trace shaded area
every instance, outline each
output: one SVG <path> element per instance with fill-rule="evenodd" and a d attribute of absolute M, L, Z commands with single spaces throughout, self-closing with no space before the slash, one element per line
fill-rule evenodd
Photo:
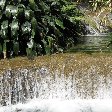
<path fill-rule="evenodd" d="M 43 55 L 48 54 L 52 54 L 56 52 L 62 52 L 64 51 L 73 45 L 77 44 L 78 42 L 77 37 L 80 37 L 81 35 L 86 33 L 85 29 L 85 25 L 81 21 L 81 17 L 82 19 L 83 15 L 73 2 L 71 2 L 67 0 L 63 1 L 64 0 L 56 1 L 49 1 L 51 0 L 45 1 L 43 0 L 38 2 L 34 0 L 22 1 L 10 1 L 2 0 L 0 3 L 1 18 L 0 19 L 0 52 L 1 58 L 9 58 L 17 56 L 27 56 L 32 59 L 35 56 Z"/>

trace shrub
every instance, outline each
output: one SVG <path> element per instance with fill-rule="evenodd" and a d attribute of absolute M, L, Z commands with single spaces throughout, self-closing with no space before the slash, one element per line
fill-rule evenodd
<path fill-rule="evenodd" d="M 70 2 L 67 0 L 29 0 L 25 1 L 19 0 L 15 1 L 15 0 L 10 1 L 6 0 L 1 0 L 0 3 L 0 11 L 2 15 L 0 19 L 1 26 L 0 31 L 0 51 L 2 55 L 5 51 L 7 56 L 8 57 L 22 55 L 28 55 L 33 56 L 38 55 L 49 54 L 57 52 L 59 52 L 60 49 L 64 50 L 68 49 L 68 43 L 72 43 L 72 45 L 76 43 L 77 43 L 77 37 L 81 35 L 78 34 L 84 33 L 84 26 L 81 22 L 81 17 L 83 16 L 80 12 L 76 7 L 75 3 Z M 72 42 L 68 41 L 72 40 Z"/>

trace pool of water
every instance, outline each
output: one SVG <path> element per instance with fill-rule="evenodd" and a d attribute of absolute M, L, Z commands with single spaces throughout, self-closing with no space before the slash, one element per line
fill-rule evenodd
<path fill-rule="evenodd" d="M 112 51 L 112 44 L 111 46 L 110 41 L 112 41 L 112 39 L 106 35 L 100 35 L 96 36 L 92 35 L 86 35 L 88 36 L 83 36 L 79 38 L 79 44 L 78 44 L 74 47 L 73 47 L 69 50 L 74 51 L 94 51 L 92 52 L 97 51 L 103 51 L 101 52 L 105 51 L 110 52 Z"/>
<path fill-rule="evenodd" d="M 82 100 L 78 99 L 74 100 L 66 100 L 54 99 L 42 100 L 38 99 L 34 99 L 28 102 L 29 103 L 24 104 L 18 103 L 20 104 L 14 105 L 15 106 L 10 105 L 6 107 L 0 107 L 0 112 L 112 112 L 112 100 L 103 100 L 99 99 L 95 100 L 96 99 L 92 100 L 91 99 L 87 100 Z"/>

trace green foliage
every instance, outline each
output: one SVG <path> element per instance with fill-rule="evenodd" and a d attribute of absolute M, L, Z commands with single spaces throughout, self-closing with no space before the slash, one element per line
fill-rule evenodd
<path fill-rule="evenodd" d="M 27 55 L 30 57 L 37 55 L 47 54 L 51 54 L 55 52 L 60 52 L 60 49 L 67 49 L 68 43 L 72 43 L 67 41 L 71 40 L 74 41 L 76 40 L 74 39 L 80 35 L 78 34 L 83 32 L 81 31 L 84 31 L 83 26 L 82 22 L 81 24 L 81 19 L 82 15 L 78 9 L 77 9 L 75 4 L 67 0 L 42 0 L 38 1 L 34 0 L 23 1 L 20 0 L 16 1 L 4 1 L 2 4 L 0 1 L 0 12 L 4 13 L 0 19 L 1 23 L 1 34 L 0 38 L 3 38 L 4 42 L 7 41 L 13 41 L 13 53 L 17 55 Z M 3 47 L 7 52 L 7 46 Z M 80 32 L 78 32 L 78 29 L 82 29 L 83 30 L 79 30 Z M 71 42 L 74 43 L 76 43 L 75 42 Z M 1 45 L 0 48 L 1 50 Z"/>
<path fill-rule="evenodd" d="M 4 40 L 7 39 L 9 38 L 7 37 L 8 35 L 7 36 L 8 32 L 8 20 L 4 20 L 1 24 L 1 36 Z"/>
<path fill-rule="evenodd" d="M 63 29 L 64 29 L 63 22 L 58 19 L 55 19 L 55 21 L 56 25 L 57 25 Z"/>
<path fill-rule="evenodd" d="M 17 54 L 18 56 L 19 50 L 19 43 L 14 41 L 13 44 L 13 50 L 16 56 Z"/>
<path fill-rule="evenodd" d="M 13 19 L 12 23 L 10 23 L 11 30 L 11 34 L 12 38 L 17 38 L 18 36 L 19 24 L 17 20 L 15 19 Z"/>
<path fill-rule="evenodd" d="M 87 3 L 92 7 L 93 11 L 97 11 L 95 10 L 100 9 L 105 6 L 108 7 L 112 8 L 112 4 L 111 0 L 81 0 L 77 2 L 80 2 Z"/>

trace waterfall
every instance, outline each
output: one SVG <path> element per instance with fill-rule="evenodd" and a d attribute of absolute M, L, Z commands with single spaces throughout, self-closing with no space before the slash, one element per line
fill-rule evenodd
<path fill-rule="evenodd" d="M 94 27 L 90 25 L 86 25 L 87 35 L 97 36 L 106 35 L 107 35 L 108 30 L 106 26 L 102 23 L 98 16 L 94 16 L 96 17 L 91 18 L 94 23 L 95 29 Z"/>
<path fill-rule="evenodd" d="M 106 71 L 106 66 L 104 72 L 101 72 L 101 69 L 97 66 L 93 65 L 88 68 L 77 68 L 77 70 L 72 70 L 67 74 L 65 74 L 65 64 L 63 64 L 62 68 L 53 70 L 53 71 L 48 68 L 49 67 L 44 66 L 40 68 L 33 67 L 35 68 L 18 69 L 14 70 L 10 69 L 3 73 L 0 77 L 0 112 L 112 112 L 112 108 L 110 104 L 112 103 L 112 70 L 108 71 Z M 108 66 L 111 68 L 112 66 Z"/>
<path fill-rule="evenodd" d="M 97 30 L 89 25 L 87 25 L 86 28 L 87 32 L 87 36 L 91 35 L 94 36 L 99 36 L 99 34 L 98 30 Z"/>
<path fill-rule="evenodd" d="M 104 34 L 108 34 L 107 33 L 111 32 L 111 31 L 108 24 L 110 24 L 110 27 L 112 22 L 111 21 L 112 16 L 111 18 L 111 13 L 108 13 L 104 10 L 106 9 L 102 9 L 98 14 L 96 13 L 97 14 L 93 13 L 93 15 L 89 15 L 85 13 L 85 17 L 86 17 L 85 21 L 86 25 L 87 35 L 99 36 Z"/>

